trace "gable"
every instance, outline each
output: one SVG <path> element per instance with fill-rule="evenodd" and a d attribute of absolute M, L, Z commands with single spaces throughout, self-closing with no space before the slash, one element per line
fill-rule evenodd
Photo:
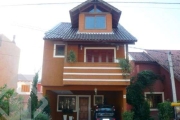
<path fill-rule="evenodd" d="M 70 10 L 70 15 L 72 27 L 77 28 L 79 24 L 79 14 L 83 12 L 91 12 L 89 11 L 93 10 L 94 6 L 96 6 L 96 8 L 99 8 L 97 9 L 103 12 L 107 12 L 111 14 L 112 14 L 112 24 L 113 28 L 117 28 L 119 20 L 121 15 L 121 11 L 111 5 L 106 2 L 105 2 L 102 0 L 88 0 L 86 1 L 74 8 Z"/>

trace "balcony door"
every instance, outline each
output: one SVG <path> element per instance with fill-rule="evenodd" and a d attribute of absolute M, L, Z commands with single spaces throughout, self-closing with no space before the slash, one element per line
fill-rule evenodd
<path fill-rule="evenodd" d="M 85 52 L 86 54 L 86 62 L 114 62 L 115 58 L 114 51 L 116 50 L 112 49 L 97 49 L 99 48 L 95 49 L 88 48 L 88 50 L 87 48 Z"/>

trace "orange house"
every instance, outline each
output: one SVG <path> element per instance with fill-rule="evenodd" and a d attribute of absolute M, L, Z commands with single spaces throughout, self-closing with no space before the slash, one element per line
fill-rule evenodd
<path fill-rule="evenodd" d="M 70 13 L 71 23 L 61 23 L 56 26 L 45 34 L 44 41 L 44 50 L 43 65 L 42 78 L 43 94 L 49 96 L 51 111 L 51 115 L 53 120 L 63 120 L 62 108 L 73 108 L 73 116 L 74 120 L 92 120 L 94 111 L 97 104 L 109 104 L 114 105 L 116 110 L 117 120 L 121 117 L 121 113 L 126 110 L 126 88 L 130 83 L 130 79 L 124 78 L 122 74 L 122 70 L 118 64 L 118 58 L 126 58 L 128 53 L 128 44 L 134 44 L 137 40 L 124 28 L 119 24 L 119 20 L 121 15 L 121 11 L 106 2 L 99 0 L 88 0 L 79 5 L 71 10 L 70 9 Z M 67 58 L 71 50 L 75 54 L 76 60 L 75 62 L 68 62 Z"/>

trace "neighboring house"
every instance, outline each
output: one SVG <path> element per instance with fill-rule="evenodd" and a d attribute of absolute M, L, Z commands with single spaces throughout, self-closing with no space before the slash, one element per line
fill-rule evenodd
<path fill-rule="evenodd" d="M 71 23 L 60 23 L 55 27 L 45 34 L 44 41 L 44 54 L 43 61 L 42 78 L 43 94 L 48 96 L 50 100 L 51 114 L 53 120 L 62 120 L 62 109 L 67 108 L 72 108 L 74 111 L 73 115 L 75 120 L 89 120 L 93 119 L 93 113 L 95 109 L 95 105 L 104 103 L 114 105 L 117 113 L 117 118 L 120 119 L 122 112 L 125 111 L 127 106 L 126 101 L 126 87 L 131 83 L 128 75 L 126 79 L 122 74 L 122 72 L 117 62 L 119 58 L 126 58 L 128 54 L 128 44 L 133 44 L 137 41 L 123 26 L 119 24 L 119 20 L 121 16 L 121 11 L 106 2 L 99 0 L 88 0 L 79 5 L 71 10 L 70 9 L 70 13 Z M 68 62 L 67 56 L 68 56 L 70 50 L 74 51 L 76 58 L 76 62 Z"/>
<path fill-rule="evenodd" d="M 132 73 L 131 75 L 133 76 L 140 72 L 144 70 L 150 70 L 157 74 L 158 74 L 163 78 L 163 82 L 159 80 L 154 83 L 153 88 L 153 94 L 154 95 L 150 96 L 150 92 L 149 90 L 145 90 L 144 93 L 148 100 L 150 105 L 152 115 L 157 116 L 157 104 L 166 100 L 174 101 L 173 100 L 171 82 L 169 68 L 168 55 L 168 51 L 171 51 L 172 55 L 173 69 L 174 70 L 175 82 L 177 98 L 177 100 L 180 100 L 180 93 L 179 95 L 180 87 L 180 50 L 146 50 L 143 52 L 129 52 L 129 55 L 132 61 L 133 68 Z"/>
<path fill-rule="evenodd" d="M 20 54 L 20 50 L 16 45 L 14 41 L 10 41 L 7 37 L 1 34 L 0 35 L 0 72 L 1 70 L 0 75 L 0 87 L 4 86 L 5 84 L 10 88 L 15 88 L 13 89 L 17 88 L 16 84 L 17 80 L 18 70 L 19 60 Z"/>
<path fill-rule="evenodd" d="M 27 105 L 30 94 L 32 88 L 32 84 L 34 76 L 35 75 L 30 75 L 18 74 L 17 90 L 17 93 L 23 97 L 24 101 L 23 102 L 25 110 L 27 107 Z M 37 86 L 37 90 L 38 94 L 37 95 L 39 100 L 42 96 L 42 89 L 41 82 L 38 82 Z"/>

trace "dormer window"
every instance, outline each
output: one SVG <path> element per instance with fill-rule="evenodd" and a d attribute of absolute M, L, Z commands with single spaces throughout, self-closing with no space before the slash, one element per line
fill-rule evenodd
<path fill-rule="evenodd" d="M 106 29 L 106 17 L 103 13 L 102 15 L 103 12 L 95 6 L 94 7 L 94 8 L 89 11 L 89 14 L 86 14 L 85 19 L 85 29 Z"/>
<path fill-rule="evenodd" d="M 94 14 L 96 15 L 86 15 L 85 18 L 85 29 L 105 29 L 106 27 L 106 16 L 104 15 L 98 15 Z"/>

